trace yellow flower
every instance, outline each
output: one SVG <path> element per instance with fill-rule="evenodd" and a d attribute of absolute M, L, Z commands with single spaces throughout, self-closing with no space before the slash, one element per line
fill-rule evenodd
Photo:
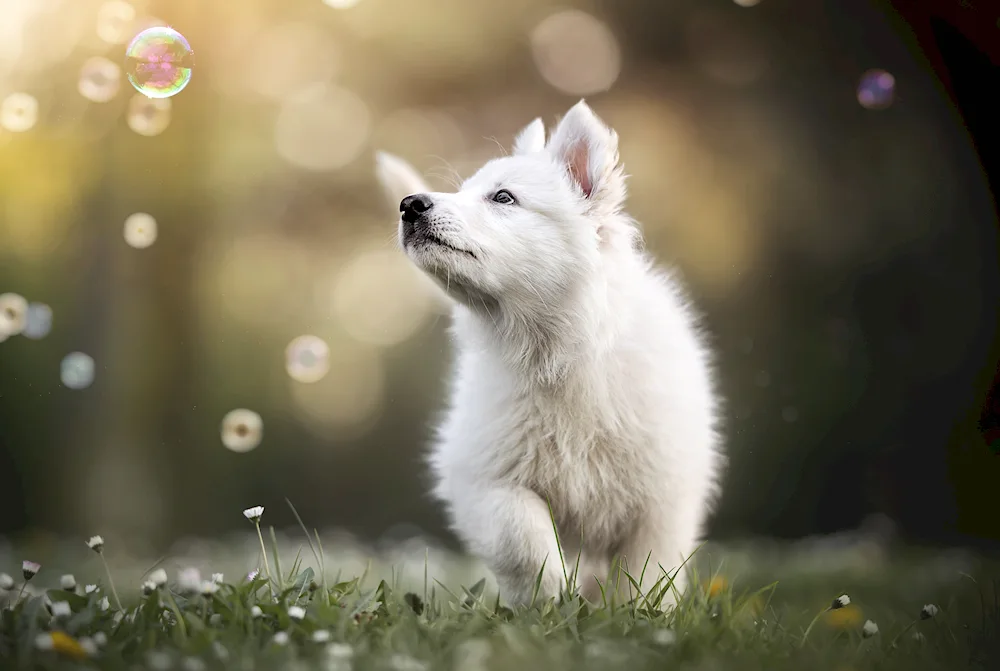
<path fill-rule="evenodd" d="M 846 629 L 855 627 L 861 623 L 863 619 L 863 614 L 860 608 L 852 604 L 844 607 L 827 611 L 825 615 L 826 623 L 832 627 L 839 629 Z"/>
<path fill-rule="evenodd" d="M 87 657 L 87 652 L 76 639 L 61 631 L 52 631 L 51 635 L 53 646 L 53 650 L 69 657 L 77 659 L 82 659 Z"/>
<path fill-rule="evenodd" d="M 705 588 L 709 597 L 715 597 L 722 593 L 727 588 L 727 582 L 723 576 L 716 576 L 708 583 L 707 583 Z"/>

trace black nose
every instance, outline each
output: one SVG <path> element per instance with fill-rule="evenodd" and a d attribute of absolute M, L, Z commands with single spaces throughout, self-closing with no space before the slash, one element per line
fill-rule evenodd
<path fill-rule="evenodd" d="M 433 207 L 433 203 L 429 197 L 425 194 L 414 194 L 403 199 L 400 204 L 400 210 L 404 222 L 411 224 L 415 223 L 418 218 Z"/>

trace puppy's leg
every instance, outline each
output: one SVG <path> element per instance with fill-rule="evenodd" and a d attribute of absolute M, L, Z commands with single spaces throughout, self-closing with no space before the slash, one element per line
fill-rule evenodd
<path fill-rule="evenodd" d="M 688 566 L 681 567 L 697 547 L 698 525 L 694 519 L 686 516 L 669 515 L 670 507 L 665 506 L 656 508 L 646 514 L 622 546 L 620 561 L 647 597 L 651 598 L 656 595 L 649 593 L 655 585 L 658 592 L 668 585 L 669 577 L 673 576 L 673 587 L 665 593 L 662 605 L 676 604 L 676 594 L 681 594 L 686 590 Z M 618 585 L 620 598 L 639 597 L 624 574 Z"/>
<path fill-rule="evenodd" d="M 452 508 L 456 530 L 468 544 L 471 551 L 480 557 L 495 574 L 503 597 L 513 605 L 526 605 L 530 603 L 540 571 L 542 576 L 537 597 L 539 601 L 557 596 L 565 583 L 558 545 L 547 505 L 537 494 L 525 488 L 512 486 L 482 489 L 469 486 L 458 501 L 453 501 Z"/>

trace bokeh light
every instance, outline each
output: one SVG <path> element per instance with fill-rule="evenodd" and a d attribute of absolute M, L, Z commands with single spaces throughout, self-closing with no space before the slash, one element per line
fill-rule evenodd
<path fill-rule="evenodd" d="M 344 9 L 352 7 L 358 4 L 361 0 L 322 0 L 324 4 L 330 7 L 337 9 Z"/>
<path fill-rule="evenodd" d="M 151 246 L 156 240 L 158 232 L 157 223 L 154 217 L 148 213 L 138 212 L 128 216 L 125 221 L 124 226 L 124 238 L 127 244 L 133 248 L 142 249 Z"/>
<path fill-rule="evenodd" d="M 170 100 L 165 98 L 150 98 L 141 94 L 137 93 L 130 100 L 127 113 L 127 125 L 138 134 L 150 137 L 161 134 L 170 125 L 172 105 Z"/>
<path fill-rule="evenodd" d="M 617 40 L 609 28 L 601 21 L 591 15 L 579 10 L 566 10 L 547 17 L 533 31 L 531 37 L 532 51 L 537 68 L 547 82 L 564 93 L 575 95 L 587 95 L 609 89 L 618 77 L 621 65 L 620 51 Z"/>
<path fill-rule="evenodd" d="M 145 30 L 135 36 L 126 49 L 125 68 L 129 81 L 137 91 L 150 98 L 167 98 L 175 95 L 184 89 L 191 80 L 194 57 L 190 44 L 180 33 L 170 27 L 153 27 Z"/>
<path fill-rule="evenodd" d="M 329 359 L 330 351 L 328 345 L 321 338 L 311 335 L 303 335 L 292 340 L 286 348 L 286 371 L 293 380 L 308 384 L 317 382 L 323 378 L 329 370 L 330 363 Z"/>
<path fill-rule="evenodd" d="M 64 357 L 60 365 L 60 379 L 67 388 L 74 390 L 81 390 L 87 388 L 93 383 L 95 375 L 95 363 L 92 357 L 82 352 L 72 352 Z"/>
<path fill-rule="evenodd" d="M 101 40 L 109 44 L 123 44 L 133 33 L 133 28 L 136 16 L 136 11 L 132 5 L 121 0 L 112 0 L 102 4 L 98 9 L 96 25 L 96 31 Z"/>
<path fill-rule="evenodd" d="M 287 98 L 315 86 L 321 86 L 331 81 L 337 73 L 341 59 L 337 44 L 322 26 L 303 22 L 285 22 L 279 24 L 234 31 L 230 38 L 233 42 L 219 56 L 229 65 L 222 85 L 252 91 L 274 101 L 282 102 Z"/>
<path fill-rule="evenodd" d="M 734 0 L 735 4 L 742 7 L 751 7 L 755 6 L 759 4 L 761 0 Z"/>
<path fill-rule="evenodd" d="M 49 334 L 52 328 L 53 316 L 53 312 L 50 306 L 42 303 L 33 302 L 28 305 L 22 335 L 26 338 L 34 340 L 40 340 Z"/>
<path fill-rule="evenodd" d="M 106 58 L 99 56 L 94 56 L 86 60 L 81 68 L 78 84 L 78 91 L 85 98 L 93 102 L 100 103 L 108 102 L 116 96 L 120 88 L 121 76 L 121 69 L 118 65 Z"/>
<path fill-rule="evenodd" d="M 28 307 L 28 302 L 23 296 L 13 293 L 5 293 L 0 296 L 0 333 L 6 336 L 15 335 L 21 333 L 25 326 Z"/>
<path fill-rule="evenodd" d="M 38 100 L 28 93 L 16 92 L 6 96 L 0 106 L 0 126 L 12 132 L 26 132 L 35 126 L 38 115 Z"/>
<path fill-rule="evenodd" d="M 397 344 L 412 336 L 425 322 L 431 312 L 432 295 L 424 282 L 419 281 L 419 271 L 399 252 L 392 250 L 375 250 L 360 253 L 346 264 L 341 271 L 334 288 L 333 299 L 334 309 L 344 329 L 358 341 L 379 346 L 389 346 Z"/>
<path fill-rule="evenodd" d="M 341 168 L 357 158 L 366 144 L 370 128 L 370 113 L 365 103 L 355 94 L 345 89 L 332 86 L 315 86 L 291 97 L 282 106 L 275 123 L 275 140 L 279 154 L 291 164 L 306 169 L 320 171 Z"/>
<path fill-rule="evenodd" d="M 877 110 L 888 108 L 893 103 L 895 92 L 895 77 L 890 73 L 881 69 L 870 69 L 863 74 L 857 87 L 857 100 L 866 109 Z"/>
<path fill-rule="evenodd" d="M 221 425 L 221 439 L 224 446 L 233 452 L 242 453 L 248 452 L 259 446 L 263 435 L 263 424 L 261 416 L 253 411 L 241 408 L 233 410 L 226 414 Z"/>

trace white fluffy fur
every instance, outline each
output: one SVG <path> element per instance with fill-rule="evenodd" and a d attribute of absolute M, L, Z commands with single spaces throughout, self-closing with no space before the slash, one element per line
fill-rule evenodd
<path fill-rule="evenodd" d="M 516 138 L 514 155 L 490 161 L 454 193 L 432 193 L 425 224 L 438 238 L 467 253 L 431 243 L 401 242 L 408 256 L 454 299 L 452 334 L 457 352 L 449 403 L 430 457 L 435 496 L 444 503 L 455 532 L 495 573 L 503 594 L 513 605 L 529 602 L 543 562 L 540 597 L 556 596 L 565 583 L 548 505 L 553 510 L 569 571 L 581 554 L 580 586 L 591 599 L 598 594 L 594 576 L 604 581 L 615 557 L 623 557 L 636 579 L 649 558 L 642 587 L 646 590 L 663 575 L 658 566 L 672 573 L 695 549 L 715 495 L 723 460 L 716 428 L 718 405 L 710 368 L 710 357 L 679 284 L 638 249 L 635 224 L 622 210 L 626 192 L 625 177 L 618 159 L 617 137 L 582 100 L 565 115 L 546 144 L 543 122 L 537 118 Z M 405 183 L 411 192 L 428 192 L 419 174 L 399 158 L 378 154 L 378 174 L 388 193 L 395 195 Z M 499 204 L 490 199 L 499 188 L 511 191 L 517 204 Z M 684 588 L 682 571 L 674 585 Z"/>

